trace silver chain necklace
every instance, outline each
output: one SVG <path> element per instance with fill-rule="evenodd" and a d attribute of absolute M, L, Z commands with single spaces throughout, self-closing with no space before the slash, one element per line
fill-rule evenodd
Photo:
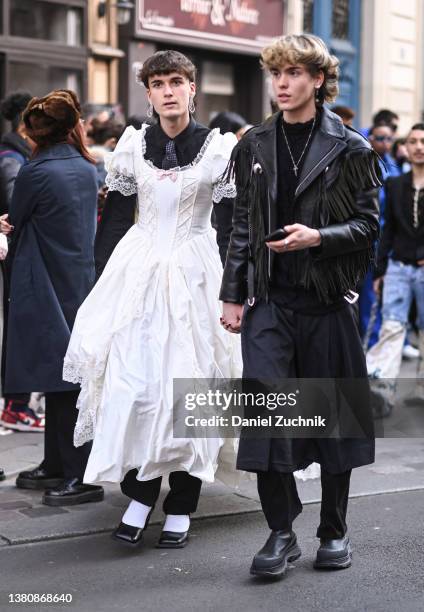
<path fill-rule="evenodd" d="M 315 115 L 313 122 L 308 138 L 301 154 L 297 162 L 295 162 L 294 158 L 291 151 L 284 127 L 284 119 L 282 118 L 281 124 L 282 130 L 285 140 L 290 157 L 292 161 L 294 174 L 297 178 L 297 174 L 299 167 L 299 165 L 305 153 L 311 138 L 315 125 L 316 119 Z"/>

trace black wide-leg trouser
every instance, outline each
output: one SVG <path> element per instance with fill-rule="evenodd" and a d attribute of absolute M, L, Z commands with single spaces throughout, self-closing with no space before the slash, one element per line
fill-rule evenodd
<path fill-rule="evenodd" d="M 270 472 L 257 472 L 257 483 L 259 496 L 264 514 L 270 529 L 288 531 L 292 529 L 292 524 L 294 520 L 302 510 L 302 505 L 299 499 L 294 474 L 271 471 Z M 351 470 L 338 474 L 331 474 L 322 468 L 321 473 L 322 496 L 320 522 L 317 532 L 317 537 L 327 539 L 338 539 L 343 537 L 347 531 L 346 520 Z"/>
<path fill-rule="evenodd" d="M 163 502 L 163 510 L 165 514 L 182 515 L 190 514 L 196 511 L 200 494 L 202 482 L 201 480 L 183 471 L 177 471 L 169 474 L 169 482 L 170 490 Z M 128 472 L 121 484 L 121 489 L 124 494 L 132 499 L 151 507 L 155 506 L 160 492 L 162 476 L 148 481 L 141 481 L 137 480 L 138 469 L 133 469 Z"/>

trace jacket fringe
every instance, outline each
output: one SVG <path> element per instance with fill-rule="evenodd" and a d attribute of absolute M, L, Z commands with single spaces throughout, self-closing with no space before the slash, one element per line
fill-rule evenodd
<path fill-rule="evenodd" d="M 265 243 L 265 225 L 262 206 L 261 202 L 266 194 L 266 186 L 264 174 L 252 175 L 252 196 L 249 213 L 250 228 L 253 253 L 253 257 L 255 264 L 255 292 L 257 297 L 267 299 L 268 293 L 267 251 Z"/>
<path fill-rule="evenodd" d="M 382 175 L 380 165 L 380 158 L 374 151 L 366 149 L 359 152 L 353 152 L 347 155 L 342 164 L 339 175 L 334 183 L 323 190 L 322 197 L 322 205 L 327 211 L 331 220 L 335 222 L 342 222 L 346 220 L 355 213 L 355 194 L 359 191 L 366 191 L 373 188 L 381 187 L 382 183 Z"/>
<path fill-rule="evenodd" d="M 379 157 L 374 151 L 366 149 L 362 151 L 349 153 L 344 160 L 337 178 L 335 182 L 326 188 L 324 178 L 320 206 L 328 219 L 328 224 L 345 222 L 355 214 L 355 194 L 359 191 L 365 191 L 382 186 L 382 176 Z M 301 284 L 307 288 L 314 287 L 320 300 L 327 304 L 341 295 L 356 288 L 358 284 L 365 276 L 375 259 L 375 245 L 370 245 L 368 249 L 348 253 L 325 259 L 308 258 L 302 277 Z"/>
<path fill-rule="evenodd" d="M 345 294 L 350 290 L 355 289 L 360 281 L 364 278 L 372 262 L 374 261 L 375 251 L 374 246 L 364 250 L 340 255 L 336 258 L 332 257 L 327 259 L 308 262 L 305 268 L 301 284 L 308 289 L 313 286 L 317 294 L 320 301 L 328 304 Z"/>
<path fill-rule="evenodd" d="M 236 186 L 238 200 L 243 202 L 248 211 L 249 237 L 249 256 L 253 259 L 255 267 L 255 298 L 266 298 L 268 293 L 267 254 L 265 243 L 265 226 L 262 201 L 267 197 L 267 186 L 263 171 L 255 172 L 255 159 L 248 147 L 240 141 L 233 151 L 226 169 L 221 178 L 221 182 L 225 183 L 234 182 Z"/>

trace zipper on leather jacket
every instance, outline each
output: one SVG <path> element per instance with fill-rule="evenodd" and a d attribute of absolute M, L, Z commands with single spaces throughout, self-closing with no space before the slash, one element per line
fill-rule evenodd
<path fill-rule="evenodd" d="M 309 172 L 304 178 L 298 185 L 295 192 L 295 198 L 297 195 L 298 191 L 303 184 L 315 170 L 319 165 L 323 163 L 326 158 L 331 155 L 335 148 L 337 148 L 338 144 L 337 143 L 333 145 L 333 146 L 324 157 L 320 159 L 320 160 Z"/>

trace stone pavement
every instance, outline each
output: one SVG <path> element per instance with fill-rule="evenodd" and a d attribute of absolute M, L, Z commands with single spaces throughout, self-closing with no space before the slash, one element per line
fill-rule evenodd
<path fill-rule="evenodd" d="M 351 499 L 349 506 L 349 532 L 353 548 L 353 564 L 351 569 L 339 572 L 315 572 L 312 566 L 318 543 L 315 535 L 319 514 L 318 505 L 308 504 L 294 524 L 302 555 L 294 564 L 290 564 L 286 576 L 280 581 L 255 579 L 248 574 L 253 555 L 263 544 L 269 532 L 261 512 L 193 521 L 189 546 L 178 550 L 159 550 L 155 548 L 160 534 L 159 525 L 148 529 L 143 537 L 144 545 L 132 551 L 111 540 L 109 533 L 0 548 L 2 575 L 0 590 L 0 611 L 75 612 L 200 612 L 424 612 L 423 574 L 424 558 L 424 490 Z M 38 603 L 22 604 L 10 603 L 10 593 L 71 594 L 73 603 L 65 604 Z"/>
<path fill-rule="evenodd" d="M 8 474 L 7 480 L 0 484 L 0 546 L 98 533 L 111 531 L 118 523 L 127 504 L 117 485 L 106 485 L 104 502 L 79 505 L 71 508 L 54 508 L 41 505 L 41 492 L 16 489 L 13 476 L 20 470 L 37 464 L 42 459 L 42 435 L 14 433 L 10 436 L 0 437 L 0 465 L 4 465 Z M 387 439 L 377 440 L 377 460 L 375 464 L 354 470 L 352 479 L 351 496 L 355 497 L 390 492 L 424 489 L 424 439 Z M 235 491 L 219 483 L 204 485 L 196 518 L 238 514 L 257 511 L 260 507 L 254 481 L 247 479 Z M 320 484 L 318 476 L 304 481 L 298 480 L 299 493 L 303 503 L 313 503 L 320 500 Z M 153 524 L 160 522 L 163 517 L 159 503 L 152 520 Z"/>

